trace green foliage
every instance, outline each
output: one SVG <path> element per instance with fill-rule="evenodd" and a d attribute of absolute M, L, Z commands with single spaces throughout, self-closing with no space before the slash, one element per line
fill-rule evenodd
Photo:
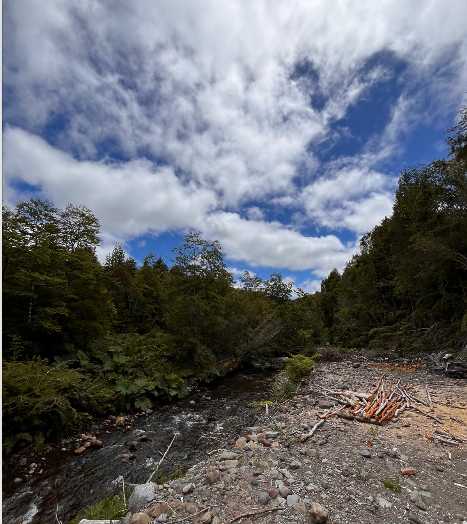
<path fill-rule="evenodd" d="M 293 397 L 297 390 L 298 384 L 290 379 L 284 371 L 277 374 L 274 378 L 271 389 L 271 396 L 273 400 L 279 402 Z"/>
<path fill-rule="evenodd" d="M 399 493 L 401 492 L 401 488 L 400 484 L 397 480 L 391 479 L 387 478 L 389 479 L 384 479 L 383 484 L 385 488 L 395 493 Z"/>
<path fill-rule="evenodd" d="M 114 495 L 105 498 L 79 512 L 68 524 L 78 524 L 82 519 L 97 520 L 113 520 L 118 521 L 126 515 L 126 509 L 123 498 L 123 495 Z"/>
<path fill-rule="evenodd" d="M 288 359 L 285 367 L 285 371 L 287 376 L 291 382 L 298 383 L 309 375 L 313 369 L 315 364 L 313 358 L 300 354 L 298 354 L 293 356 Z"/>

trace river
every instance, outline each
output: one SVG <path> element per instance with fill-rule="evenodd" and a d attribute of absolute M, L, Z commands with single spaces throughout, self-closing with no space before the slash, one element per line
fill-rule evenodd
<path fill-rule="evenodd" d="M 266 399 L 270 375 L 236 373 L 199 390 L 188 398 L 162 406 L 149 415 L 140 416 L 134 420 L 130 430 L 118 429 L 106 433 L 103 426 L 97 434 L 104 444 L 101 449 L 91 450 L 77 457 L 71 449 L 64 451 L 58 446 L 45 457 L 28 458 L 28 464 L 22 464 L 19 456 L 4 463 L 3 508 L 3 521 L 9 524 L 57 523 L 56 512 L 60 521 L 65 524 L 81 509 L 121 489 L 121 477 L 127 485 L 146 481 L 176 432 L 175 442 L 161 466 L 161 471 L 169 475 L 175 471 L 183 471 L 205 458 L 209 451 L 229 446 L 245 427 L 254 424 L 260 408 L 256 402 Z M 39 464 L 37 470 L 43 469 L 42 474 L 31 476 L 28 480 L 18 484 L 12 482 L 15 477 L 23 478 L 32 460 Z"/>

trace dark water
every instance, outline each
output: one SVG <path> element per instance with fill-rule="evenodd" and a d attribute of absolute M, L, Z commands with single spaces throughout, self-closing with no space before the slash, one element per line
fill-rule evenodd
<path fill-rule="evenodd" d="M 45 523 L 56 522 L 55 514 L 58 505 L 58 517 L 65 524 L 81 509 L 106 496 L 120 491 L 122 476 L 126 484 L 145 482 L 176 432 L 177 436 L 160 470 L 167 474 L 184 470 L 205 458 L 208 451 L 230 445 L 244 427 L 254 424 L 258 414 L 258 408 L 253 401 L 267 398 L 269 376 L 255 374 L 237 374 L 225 378 L 215 385 L 198 392 L 187 399 L 162 407 L 150 415 L 137 417 L 130 430 L 115 430 L 110 433 L 100 432 L 97 437 L 105 443 L 101 449 L 88 451 L 83 456 L 75 456 L 71 451 L 63 452 L 59 448 L 47 456 L 45 461 L 34 459 L 44 470 L 42 474 L 15 486 L 11 481 L 16 477 L 24 478 L 28 465 L 20 466 L 18 458 L 4 464 L 3 522 L 10 524 Z M 129 451 L 131 441 L 138 441 L 135 451 Z M 132 453 L 136 457 L 129 461 L 121 455 Z M 146 440 L 142 442 L 137 440 L 143 436 Z"/>

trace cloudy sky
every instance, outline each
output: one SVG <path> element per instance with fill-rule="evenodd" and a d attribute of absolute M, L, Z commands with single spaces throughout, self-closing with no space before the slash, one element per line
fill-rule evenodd
<path fill-rule="evenodd" d="M 400 169 L 425 163 L 445 154 L 444 136 L 467 97 L 467 4 L 465 0 L 376 1 L 148 0 L 46 0 L 4 0 L 3 5 L 3 104 L 4 200 L 11 204 L 34 193 L 62 206 L 69 202 L 90 206 L 102 222 L 101 256 L 119 240 L 138 261 L 150 250 L 168 259 L 187 228 L 199 229 L 205 237 L 221 240 L 232 272 L 248 269 L 264 277 L 276 269 L 310 291 L 333 267 L 342 268 L 355 251 L 359 237 L 391 212 L 394 189 Z"/>

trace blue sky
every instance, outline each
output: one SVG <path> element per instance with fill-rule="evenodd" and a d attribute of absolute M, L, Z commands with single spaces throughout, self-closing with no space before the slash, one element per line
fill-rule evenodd
<path fill-rule="evenodd" d="M 208 238 L 220 240 L 234 276 L 247 269 L 265 278 L 276 270 L 311 292 L 334 266 L 341 270 L 358 248 L 359 237 L 390 214 L 397 177 L 402 169 L 423 164 L 446 154 L 444 136 L 467 97 L 467 3 L 461 0 L 425 2 L 293 2 L 193 0 L 90 2 L 12 0 L 4 2 L 3 118 L 4 199 L 9 205 L 35 194 L 62 206 L 69 202 L 89 206 L 100 219 L 102 227 L 101 260 L 118 241 L 139 261 L 150 251 L 171 262 L 172 250 L 192 227 Z"/>

